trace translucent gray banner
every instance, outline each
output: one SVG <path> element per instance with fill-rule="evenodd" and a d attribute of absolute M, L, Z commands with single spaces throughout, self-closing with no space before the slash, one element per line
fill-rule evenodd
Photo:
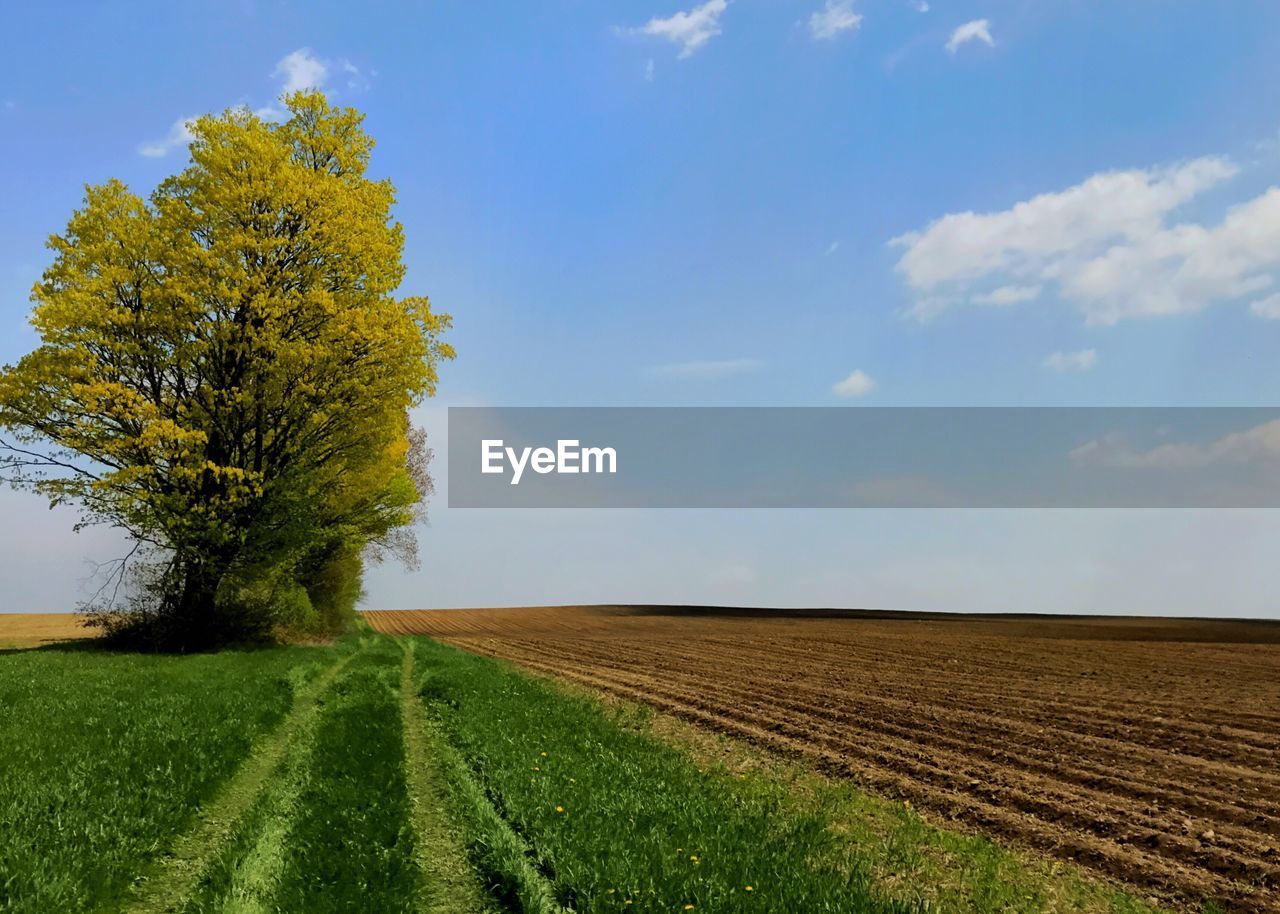
<path fill-rule="evenodd" d="M 461 408 L 449 408 L 448 505 L 455 508 L 1267 508 L 1280 506 L 1280 408 Z"/>

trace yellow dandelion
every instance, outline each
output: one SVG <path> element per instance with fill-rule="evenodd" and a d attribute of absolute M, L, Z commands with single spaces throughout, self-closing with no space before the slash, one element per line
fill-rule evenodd
<path fill-rule="evenodd" d="M 746 885 L 745 887 L 745 891 L 750 892 L 754 890 L 752 885 Z"/>
<path fill-rule="evenodd" d="M 560 805 L 557 805 L 554 810 L 558 813 L 564 813 L 564 807 Z"/>
<path fill-rule="evenodd" d="M 687 904 L 684 906 L 684 910 L 692 910 L 694 909 L 694 905 L 692 904 Z"/>

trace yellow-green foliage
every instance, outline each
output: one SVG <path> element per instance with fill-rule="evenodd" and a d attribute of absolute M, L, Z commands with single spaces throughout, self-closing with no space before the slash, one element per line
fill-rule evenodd
<path fill-rule="evenodd" d="M 33 321 L 41 346 L 0 374 L 0 425 L 15 430 L 18 448 L 1 457 L 10 474 L 58 502 L 80 503 L 88 520 L 121 526 L 165 557 L 166 607 L 192 624 L 218 612 L 221 579 L 236 568 L 315 569 L 314 550 L 329 556 L 336 541 L 357 554 L 412 520 L 421 492 L 406 467 L 409 407 L 434 391 L 437 362 L 453 353 L 439 338 L 450 318 L 433 312 L 426 298 L 394 296 L 403 276 L 401 226 L 392 220 L 393 186 L 365 176 L 373 144 L 356 110 L 332 108 L 321 93 L 296 93 L 287 99 L 289 120 L 275 124 L 240 108 L 193 122 L 190 164 L 144 200 L 116 180 L 91 188 L 63 234 L 50 239 L 55 259 L 33 291 Z"/>
<path fill-rule="evenodd" d="M 346 544 L 342 545 L 323 557 L 312 573 L 306 575 L 307 582 L 306 593 L 314 610 L 319 626 L 327 630 L 341 629 L 353 615 L 356 604 L 361 595 L 362 560 L 358 551 Z"/>

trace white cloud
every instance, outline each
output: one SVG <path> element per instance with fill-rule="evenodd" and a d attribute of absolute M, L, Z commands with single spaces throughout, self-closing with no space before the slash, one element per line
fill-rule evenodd
<path fill-rule="evenodd" d="M 668 40 L 681 46 L 679 58 L 687 58 L 714 37 L 721 33 L 720 17 L 727 8 L 729 0 L 706 0 L 708 1 L 687 11 L 681 11 L 665 18 L 654 17 L 642 27 L 630 30 L 635 33 Z"/>
<path fill-rule="evenodd" d="M 858 29 L 864 16 L 853 11 L 853 0 L 827 0 L 823 9 L 812 14 L 809 19 L 809 27 L 812 37 L 816 39 L 833 39 L 843 32 Z"/>
<path fill-rule="evenodd" d="M 194 137 L 191 131 L 191 125 L 196 118 L 181 118 L 174 122 L 166 136 L 159 140 L 143 143 L 138 146 L 137 151 L 145 157 L 154 158 L 163 157 L 176 148 L 188 145 Z"/>
<path fill-rule="evenodd" d="M 973 295 L 970 299 L 973 304 L 1005 307 L 1030 301 L 1039 297 L 1042 287 L 1038 285 L 1028 286 L 1009 285 L 1000 287 L 988 292 Z"/>
<path fill-rule="evenodd" d="M 989 19 L 979 19 L 962 24 L 954 30 L 946 44 L 946 49 L 950 54 L 955 54 L 959 47 L 969 42 L 975 41 L 981 41 L 990 47 L 994 47 L 994 41 L 991 35 Z"/>
<path fill-rule="evenodd" d="M 376 71 L 371 71 L 367 74 L 346 58 L 338 60 L 338 65 L 341 69 L 346 79 L 346 89 L 351 92 L 356 93 L 365 91 L 371 87 L 373 77 L 377 75 Z"/>
<path fill-rule="evenodd" d="M 322 88 L 329 74 L 329 67 L 328 63 L 316 57 L 311 49 L 303 47 L 290 53 L 279 61 L 271 75 L 282 81 L 281 93 L 285 95 L 300 91 L 308 91 Z"/>
<path fill-rule="evenodd" d="M 1173 221 L 1177 208 L 1236 175 L 1240 169 L 1229 158 L 1209 156 L 1168 167 L 1102 172 L 1066 190 L 1039 195 L 1005 210 L 985 213 L 959 212 L 943 216 L 921 230 L 900 235 L 889 243 L 904 250 L 896 268 L 915 295 L 908 313 L 923 322 L 964 301 L 989 305 L 998 292 L 978 291 L 993 284 L 1005 289 L 1053 286 L 1060 297 L 1079 308 L 1088 323 L 1109 325 L 1129 317 L 1181 314 L 1200 310 L 1211 304 L 1255 294 L 1274 285 L 1273 271 L 1280 266 L 1280 187 L 1230 207 L 1217 225 Z"/>
<path fill-rule="evenodd" d="M 1204 157 L 1174 168 L 1099 173 L 1064 191 L 1038 195 L 1007 210 L 988 213 L 963 212 L 944 215 L 919 232 L 906 233 L 890 243 L 907 249 L 897 266 L 914 288 L 933 288 L 947 282 L 978 279 L 1001 272 L 1038 276 L 1047 263 L 1084 246 L 1150 234 L 1162 217 L 1178 205 L 1236 173 L 1236 167 L 1224 159 Z"/>
<path fill-rule="evenodd" d="M 862 370 L 855 370 L 842 380 L 832 386 L 832 392 L 838 396 L 846 398 L 854 398 L 861 397 L 871 392 L 876 386 L 875 381 Z"/>
<path fill-rule="evenodd" d="M 690 380 L 717 380 L 732 376 L 749 373 L 759 370 L 763 364 L 760 360 L 749 358 L 724 360 L 697 360 L 652 366 L 648 371 L 653 376 L 667 379 Z"/>
<path fill-rule="evenodd" d="M 1273 420 L 1242 432 L 1229 434 L 1209 443 L 1167 443 L 1145 451 L 1133 449 L 1122 436 L 1112 435 L 1090 441 L 1070 452 L 1070 459 L 1077 464 L 1101 465 L 1125 469 L 1155 469 L 1174 470 L 1199 469 L 1215 465 L 1280 464 L 1280 420 Z"/>
<path fill-rule="evenodd" d="M 357 93 L 368 88 L 376 72 L 365 73 L 357 66 L 345 58 L 330 61 L 317 57 L 311 49 L 303 47 L 291 52 L 279 61 L 270 75 L 281 83 L 277 98 L 299 91 L 324 89 L 332 73 L 339 72 L 346 77 L 346 90 Z M 181 118 L 173 124 L 169 132 L 163 139 L 139 144 L 138 153 L 148 157 L 163 157 L 178 146 L 185 146 L 193 139 L 189 126 L 195 118 Z M 252 110 L 255 115 L 265 120 L 280 120 L 286 115 L 283 108 L 277 101 Z"/>
<path fill-rule="evenodd" d="M 924 0 L 907 0 L 913 9 L 920 13 L 925 13 L 929 11 L 930 7 L 929 3 Z"/>
<path fill-rule="evenodd" d="M 833 254 L 838 250 L 839 246 L 839 241 L 833 241 L 826 249 L 823 256 L 829 256 Z"/>
<path fill-rule="evenodd" d="M 1253 301 L 1250 305 L 1251 312 L 1256 316 L 1270 320 L 1280 320 L 1280 293 L 1276 293 L 1261 299 Z"/>
<path fill-rule="evenodd" d="M 1082 373 L 1091 370 L 1097 364 L 1097 352 L 1094 348 L 1070 352 L 1054 352 L 1044 360 L 1044 366 L 1060 373 Z"/>
<path fill-rule="evenodd" d="M 1259 197 L 1232 207 L 1219 225 L 1177 224 L 1116 245 L 1062 277 L 1063 294 L 1084 304 L 1092 321 L 1108 325 L 1132 315 L 1167 315 L 1198 311 L 1216 301 L 1230 300 L 1261 291 L 1274 283 L 1269 271 L 1280 263 L 1280 188 L 1273 188 Z"/>
<path fill-rule="evenodd" d="M 962 297 L 955 295 L 932 295 L 918 297 L 907 311 L 907 315 L 922 323 L 928 323 L 955 305 L 963 301 Z"/>
<path fill-rule="evenodd" d="M 646 63 L 644 73 L 644 79 L 647 81 L 653 81 L 655 74 L 655 63 L 653 58 L 649 58 Z"/>
<path fill-rule="evenodd" d="M 335 91 L 329 87 L 331 80 L 338 75 L 345 79 L 345 90 L 350 93 L 360 93 L 370 88 L 375 71 L 365 72 L 346 58 L 326 59 L 318 58 L 311 49 L 303 47 L 292 52 L 279 61 L 270 75 L 281 83 L 276 101 L 255 110 L 255 115 L 267 120 L 280 120 L 287 114 L 278 100 L 296 91 Z"/>

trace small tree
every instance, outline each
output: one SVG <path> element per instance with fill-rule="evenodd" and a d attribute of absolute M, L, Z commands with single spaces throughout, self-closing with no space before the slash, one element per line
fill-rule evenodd
<path fill-rule="evenodd" d="M 194 121 L 190 164 L 143 201 L 117 180 L 88 189 L 84 206 L 49 244 L 56 256 L 32 295 L 40 347 L 0 373 L 0 425 L 10 430 L 0 457 L 8 481 L 82 508 L 82 523 L 106 523 L 124 529 L 149 557 L 138 598 L 122 616 L 118 603 L 107 607 L 110 625 L 144 623 L 170 646 L 186 649 L 257 635 L 276 624 L 335 626 L 348 617 L 359 592 L 361 557 L 370 550 L 412 553 L 411 524 L 429 484 L 424 443 L 408 424 L 408 408 L 434 392 L 437 362 L 454 354 L 439 338 L 450 322 L 420 297 L 394 297 L 404 273 L 402 227 L 392 219 L 393 185 L 365 176 L 373 141 L 362 129 L 362 114 L 331 107 L 321 93 L 297 93 L 286 99 L 289 118 L 274 124 L 240 108 Z"/>

